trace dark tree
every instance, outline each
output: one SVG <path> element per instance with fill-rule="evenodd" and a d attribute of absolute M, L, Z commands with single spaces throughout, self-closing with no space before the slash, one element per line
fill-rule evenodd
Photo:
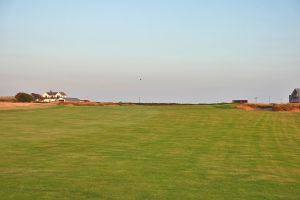
<path fill-rule="evenodd" d="M 31 96 L 34 98 L 32 99 L 36 101 L 37 100 L 43 100 L 44 99 L 40 94 L 32 93 L 31 92 Z"/>
<path fill-rule="evenodd" d="M 33 97 L 29 94 L 21 92 L 20 92 L 16 94 L 15 97 L 18 102 L 31 102 L 33 101 Z"/>

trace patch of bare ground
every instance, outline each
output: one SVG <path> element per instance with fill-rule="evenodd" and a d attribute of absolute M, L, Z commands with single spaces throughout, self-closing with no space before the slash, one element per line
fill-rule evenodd
<path fill-rule="evenodd" d="M 300 112 L 300 104 L 296 103 L 290 103 L 288 104 L 242 104 L 235 106 L 239 109 L 246 110 L 260 110 L 269 111 L 286 112 Z"/>
<path fill-rule="evenodd" d="M 12 102 L 0 102 L 0 110 L 6 110 L 23 109 L 28 109 L 43 108 L 47 108 L 53 106 L 55 106 L 55 104 L 47 103 L 28 103 Z"/>

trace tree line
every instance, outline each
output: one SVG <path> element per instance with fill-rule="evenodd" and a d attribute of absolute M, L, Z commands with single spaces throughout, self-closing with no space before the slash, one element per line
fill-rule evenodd
<path fill-rule="evenodd" d="M 44 99 L 40 94 L 32 93 L 30 94 L 22 92 L 20 92 L 15 95 L 15 100 L 18 102 L 28 102 L 39 101 Z"/>

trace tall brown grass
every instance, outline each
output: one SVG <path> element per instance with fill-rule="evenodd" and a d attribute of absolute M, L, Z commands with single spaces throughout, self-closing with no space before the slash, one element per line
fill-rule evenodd
<path fill-rule="evenodd" d="M 237 105 L 237 108 L 245 110 L 262 110 L 275 111 L 279 111 L 296 112 L 300 112 L 300 103 L 289 103 L 287 104 L 245 104 Z"/>
<path fill-rule="evenodd" d="M 16 102 L 16 100 L 14 96 L 0 96 L 0 102 Z"/>
<path fill-rule="evenodd" d="M 273 105 L 273 106 L 272 110 L 275 111 L 287 111 L 296 112 L 300 112 L 300 103 L 292 103 L 288 104 L 277 104 Z"/>

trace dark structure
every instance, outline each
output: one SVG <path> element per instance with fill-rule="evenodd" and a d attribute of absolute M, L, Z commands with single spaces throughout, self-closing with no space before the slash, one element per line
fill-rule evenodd
<path fill-rule="evenodd" d="M 290 96 L 289 94 L 289 102 L 292 103 L 300 103 L 300 88 L 296 88 L 296 90 L 295 88 Z"/>
<path fill-rule="evenodd" d="M 249 103 L 248 102 L 248 100 L 232 100 L 232 103 L 243 104 Z"/>

